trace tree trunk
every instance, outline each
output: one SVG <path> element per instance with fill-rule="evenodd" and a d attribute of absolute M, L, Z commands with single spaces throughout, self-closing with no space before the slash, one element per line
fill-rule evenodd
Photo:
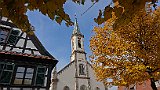
<path fill-rule="evenodd" d="M 153 90 L 157 90 L 157 87 L 156 87 L 154 78 L 150 78 L 151 86 Z"/>

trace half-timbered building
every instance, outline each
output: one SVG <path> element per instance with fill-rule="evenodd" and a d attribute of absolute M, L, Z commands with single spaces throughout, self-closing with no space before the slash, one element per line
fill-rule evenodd
<path fill-rule="evenodd" d="M 0 90 L 49 90 L 50 85 L 51 81 L 51 74 L 52 70 L 58 61 L 45 49 L 34 33 L 30 34 L 23 32 L 15 25 L 10 21 L 6 18 L 2 17 L 0 17 Z"/>

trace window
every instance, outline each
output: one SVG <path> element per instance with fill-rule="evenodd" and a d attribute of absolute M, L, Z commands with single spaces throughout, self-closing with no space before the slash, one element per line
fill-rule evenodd
<path fill-rule="evenodd" d="M 10 63 L 2 63 L 1 61 L 0 66 L 0 83 L 7 84 L 9 84 L 11 80 L 12 75 L 14 67 L 14 64 Z"/>
<path fill-rule="evenodd" d="M 15 45 L 17 41 L 19 33 L 21 33 L 17 30 L 12 30 L 10 34 L 9 38 L 7 42 L 8 44 Z"/>
<path fill-rule="evenodd" d="M 72 40 L 72 49 L 74 49 L 74 42 Z"/>
<path fill-rule="evenodd" d="M 130 87 L 130 90 L 135 90 L 134 87 Z"/>
<path fill-rule="evenodd" d="M 0 44 L 8 43 L 8 44 L 15 45 L 17 41 L 18 38 L 18 36 L 20 32 L 19 30 L 13 30 L 10 32 L 10 29 L 6 29 L 6 28 L 0 28 Z M 9 34 L 10 33 L 10 34 Z"/>
<path fill-rule="evenodd" d="M 85 75 L 84 69 L 85 69 L 84 65 L 83 64 L 79 64 L 79 74 L 81 75 Z"/>
<path fill-rule="evenodd" d="M 78 38 L 78 47 L 81 48 L 81 38 Z"/>
<path fill-rule="evenodd" d="M 33 76 L 34 69 L 32 68 L 22 67 L 18 67 L 17 70 L 14 82 L 14 84 L 20 84 L 27 85 L 31 85 Z"/>
<path fill-rule="evenodd" d="M 9 30 L 2 28 L 4 29 L 0 28 L 0 44 L 6 43 L 7 42 L 7 38 L 9 31 Z"/>
<path fill-rule="evenodd" d="M 70 90 L 68 86 L 65 86 L 63 90 Z"/>
<path fill-rule="evenodd" d="M 80 86 L 80 90 L 87 90 L 87 87 L 85 85 L 81 85 L 83 86 Z"/>
<path fill-rule="evenodd" d="M 129 86 L 129 90 L 135 90 L 136 86 L 136 84 L 133 84 Z"/>
<path fill-rule="evenodd" d="M 97 86 L 95 90 L 100 90 L 99 86 L 98 88 Z"/>
<path fill-rule="evenodd" d="M 36 85 L 40 86 L 44 86 L 45 75 L 47 70 L 46 71 L 46 67 L 38 67 L 37 72 L 36 81 Z"/>

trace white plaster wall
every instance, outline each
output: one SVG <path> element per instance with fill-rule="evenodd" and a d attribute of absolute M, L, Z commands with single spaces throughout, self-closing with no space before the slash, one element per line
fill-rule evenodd
<path fill-rule="evenodd" d="M 22 37 L 25 38 L 27 34 L 25 33 L 23 33 Z"/>
<path fill-rule="evenodd" d="M 80 90 L 80 88 L 83 84 L 84 85 L 88 88 L 86 89 L 89 90 L 88 87 L 88 79 L 78 79 L 79 87 L 79 90 Z"/>
<path fill-rule="evenodd" d="M 71 57 L 71 61 L 75 60 L 75 55 L 74 53 Z"/>
<path fill-rule="evenodd" d="M 17 43 L 16 46 L 19 47 L 23 47 L 25 39 L 24 41 L 24 39 L 20 39 Z"/>
<path fill-rule="evenodd" d="M 0 46 L 0 50 L 2 50 L 3 46 Z"/>
<path fill-rule="evenodd" d="M 11 48 L 12 47 L 7 46 L 5 50 L 9 51 Z"/>
<path fill-rule="evenodd" d="M 18 52 L 22 52 L 22 49 L 17 48 L 13 48 L 12 52 L 13 51 Z"/>
<path fill-rule="evenodd" d="M 75 75 L 75 63 L 72 63 L 71 66 L 70 66 L 63 71 L 62 73 L 58 74 L 58 78 L 59 80 L 57 84 L 57 90 L 63 90 L 64 87 L 67 86 L 71 89 L 69 90 L 75 90 L 75 77 L 74 79 Z"/>
<path fill-rule="evenodd" d="M 77 53 L 77 60 L 85 60 L 85 54 L 81 53 Z M 74 53 L 71 57 L 71 61 L 75 60 L 75 55 Z"/>
<path fill-rule="evenodd" d="M 31 51 L 29 50 L 25 50 L 25 52 L 23 53 L 31 54 Z"/>
<path fill-rule="evenodd" d="M 77 60 L 85 60 L 85 54 L 83 53 L 77 53 Z"/>
<path fill-rule="evenodd" d="M 42 55 L 38 52 L 40 51 L 34 51 L 34 55 Z"/>
<path fill-rule="evenodd" d="M 37 49 L 34 44 L 33 44 L 31 40 L 28 40 L 27 43 L 26 48 L 28 48 Z"/>
<path fill-rule="evenodd" d="M 69 90 L 75 90 L 75 79 L 76 81 L 75 74 L 75 62 L 73 63 L 63 71 L 57 76 L 59 80 L 57 84 L 57 90 L 63 90 L 64 87 L 67 86 L 71 89 Z M 103 84 L 104 83 L 98 82 L 97 82 L 95 77 L 94 72 L 92 68 L 89 64 L 87 64 L 88 66 L 89 75 L 90 79 L 91 90 L 95 90 L 97 86 L 98 88 L 99 86 L 100 90 L 105 90 L 105 88 Z M 84 78 L 88 76 L 83 75 L 79 76 L 83 78 L 78 78 L 78 82 L 79 90 L 80 90 L 80 86 L 82 85 L 86 85 L 88 88 L 88 79 L 86 79 Z M 81 61 L 77 63 L 77 67 L 80 63 L 86 64 L 85 61 Z M 79 68 L 78 71 L 79 73 Z M 86 70 L 86 67 L 85 68 Z"/>
<path fill-rule="evenodd" d="M 94 76 L 94 72 L 91 66 L 89 64 L 88 67 L 89 73 L 91 84 L 91 90 L 95 90 L 96 87 L 99 87 L 100 89 L 101 90 L 105 90 L 105 88 L 102 82 L 98 82 L 96 79 L 95 74 Z"/>
<path fill-rule="evenodd" d="M 73 36 L 72 39 L 74 43 L 74 47 L 71 43 L 72 51 L 73 54 L 73 51 L 77 49 L 77 37 L 75 36 Z M 72 44 L 72 41 L 71 42 Z"/>

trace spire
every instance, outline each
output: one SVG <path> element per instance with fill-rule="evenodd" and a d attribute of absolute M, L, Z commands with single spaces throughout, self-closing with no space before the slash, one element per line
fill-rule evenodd
<path fill-rule="evenodd" d="M 80 30 L 78 25 L 77 18 L 75 18 L 74 27 L 73 33 L 71 34 L 81 34 Z M 76 16 L 76 15 L 75 14 L 75 16 Z"/>

